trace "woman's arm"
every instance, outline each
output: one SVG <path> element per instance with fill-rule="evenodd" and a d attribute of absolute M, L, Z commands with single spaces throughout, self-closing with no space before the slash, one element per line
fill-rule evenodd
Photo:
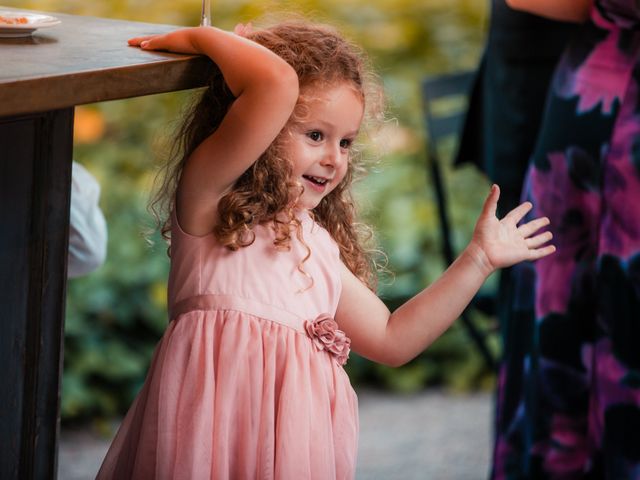
<path fill-rule="evenodd" d="M 485 204 L 471 242 L 461 255 L 443 274 L 440 278 L 391 314 L 382 301 L 364 285 L 344 266 L 342 273 L 342 291 L 335 319 L 351 340 L 354 351 L 374 361 L 393 366 L 402 365 L 416 356 L 426 348 L 437 338 L 457 319 L 487 278 L 495 269 L 508 266 L 523 260 L 535 260 L 556 251 L 553 246 L 542 246 L 552 238 L 550 232 L 533 235 L 541 228 L 549 223 L 547 218 L 540 218 L 518 227 L 518 223 L 531 207 L 529 203 L 522 204 L 511 212 L 500 222 L 494 215 L 499 194 L 498 188 L 494 186 Z"/>
<path fill-rule="evenodd" d="M 182 53 L 207 55 L 220 69 L 231 91 L 236 98 L 217 130 L 197 147 L 188 160 L 183 171 L 178 191 L 178 214 L 182 228 L 194 235 L 202 235 L 211 232 L 217 219 L 217 204 L 220 197 L 228 191 L 240 175 L 256 161 L 272 142 L 284 126 L 292 112 L 298 97 L 298 78 L 293 68 L 277 55 L 258 44 L 239 35 L 211 27 L 199 27 L 181 30 L 164 35 L 131 39 L 128 43 L 145 49 L 166 50 Z"/>
<path fill-rule="evenodd" d="M 558 21 L 582 23 L 589 18 L 589 10 L 594 0 L 506 0 L 507 5 L 513 9 L 523 11 Z"/>

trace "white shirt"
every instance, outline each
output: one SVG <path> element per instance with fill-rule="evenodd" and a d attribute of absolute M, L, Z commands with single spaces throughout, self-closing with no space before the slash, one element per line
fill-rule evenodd
<path fill-rule="evenodd" d="M 104 216 L 98 205 L 100 193 L 100 186 L 95 178 L 80 164 L 73 162 L 72 167 L 72 178 L 68 265 L 68 277 L 72 278 L 88 274 L 103 264 L 106 258 L 107 236 L 107 228 Z"/>

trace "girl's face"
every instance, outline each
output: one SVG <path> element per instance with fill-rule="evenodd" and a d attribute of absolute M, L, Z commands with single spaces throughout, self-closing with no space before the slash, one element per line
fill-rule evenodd
<path fill-rule="evenodd" d="M 351 146 L 357 135 L 363 118 L 364 106 L 361 99 L 349 84 L 340 84 L 330 88 L 307 104 L 305 119 L 291 128 L 291 133 L 284 146 L 286 155 L 292 160 L 294 179 L 302 185 L 304 191 L 298 202 L 298 206 L 307 209 L 313 209 L 341 182 L 347 171 Z"/>

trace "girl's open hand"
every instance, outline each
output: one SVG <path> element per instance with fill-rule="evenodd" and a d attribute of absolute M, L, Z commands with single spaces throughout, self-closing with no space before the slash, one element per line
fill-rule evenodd
<path fill-rule="evenodd" d="M 198 48 L 195 39 L 198 31 L 202 28 L 208 27 L 193 27 L 178 30 L 165 34 L 152 35 L 136 37 L 128 40 L 128 44 L 132 46 L 137 46 L 146 50 L 164 50 L 178 53 L 191 54 L 197 54 L 201 53 Z"/>
<path fill-rule="evenodd" d="M 549 225 L 549 219 L 545 217 L 538 218 L 518 226 L 518 224 L 531 209 L 533 205 L 527 201 L 511 211 L 500 221 L 496 216 L 497 203 L 500 194 L 498 185 L 493 185 L 476 225 L 472 239 L 467 249 L 474 257 L 487 274 L 499 268 L 507 267 L 525 260 L 536 260 L 552 253 L 556 250 L 553 245 L 544 245 L 552 239 L 552 233 L 548 231 L 537 233 L 542 227 Z"/>

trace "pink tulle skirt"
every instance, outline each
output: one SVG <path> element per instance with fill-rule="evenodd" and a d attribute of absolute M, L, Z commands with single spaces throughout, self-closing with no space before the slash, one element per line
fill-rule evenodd
<path fill-rule="evenodd" d="M 353 479 L 355 470 L 358 431 L 357 399 L 344 370 L 327 352 L 316 350 L 307 335 L 291 327 L 233 310 L 199 310 L 186 313 L 170 323 L 155 353 L 145 384 L 126 416 L 110 448 L 98 474 L 97 479 L 296 479 Z"/>

